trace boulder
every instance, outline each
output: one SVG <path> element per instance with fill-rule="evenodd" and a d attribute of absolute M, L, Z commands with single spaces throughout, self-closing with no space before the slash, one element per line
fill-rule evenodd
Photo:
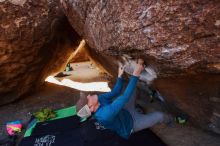
<path fill-rule="evenodd" d="M 123 1 L 117 0 L 113 1 L 101 0 L 88 1 L 76 0 L 61 0 L 61 4 L 72 26 L 87 42 L 91 48 L 102 54 L 115 55 L 119 55 L 126 54 L 134 57 L 138 55 L 144 56 L 146 61 L 157 69 L 158 73 L 161 76 L 177 75 L 187 73 L 207 72 L 210 73 L 220 73 L 220 21 L 220 2 L 216 0 L 211 1 L 207 0 L 174 1 L 168 0 L 170 1 L 160 0 L 162 1 L 147 0 L 141 1 L 137 0 L 131 1 Z"/>
<path fill-rule="evenodd" d="M 68 57 L 73 51 L 78 43 L 79 36 L 76 34 L 70 26 L 65 16 L 59 6 L 58 0 L 40 0 L 36 1 L 18 0 L 1 0 L 0 3 L 0 105 L 13 101 L 25 94 L 34 90 L 36 86 L 42 84 L 45 78 L 49 75 L 59 70 L 65 66 Z"/>
<path fill-rule="evenodd" d="M 179 108 L 180 109 L 189 116 L 189 121 L 196 126 L 206 130 L 213 131 L 216 133 L 220 134 L 220 79 L 219 75 L 201 74 L 196 74 L 198 75 L 193 75 L 185 77 L 184 76 L 165 78 L 156 79 L 153 85 L 155 89 L 159 89 L 159 92 L 165 97 L 169 104 Z"/>
<path fill-rule="evenodd" d="M 211 130 L 215 132 L 220 128 L 220 111 L 219 107 L 220 89 L 220 0 L 191 0 L 187 1 L 171 0 L 162 0 L 158 1 L 152 0 L 138 0 L 126 1 L 116 0 L 112 1 L 104 0 L 95 0 L 91 1 L 85 0 L 61 0 L 60 2 L 65 13 L 74 30 L 85 40 L 95 53 L 102 55 L 110 56 L 120 60 L 123 59 L 128 64 L 132 64 L 134 58 L 143 57 L 147 65 L 145 74 L 140 78 L 154 87 L 170 102 L 174 102 L 178 107 L 189 115 L 193 123 L 207 130 Z M 132 67 L 127 69 L 128 74 L 132 69 Z"/>

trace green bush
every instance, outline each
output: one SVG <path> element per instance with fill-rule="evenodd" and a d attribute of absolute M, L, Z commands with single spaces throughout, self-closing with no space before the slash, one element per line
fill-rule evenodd
<path fill-rule="evenodd" d="M 41 122 L 43 122 L 52 118 L 55 118 L 56 116 L 56 114 L 52 109 L 48 108 L 43 108 L 45 109 L 41 109 L 40 111 L 34 113 L 33 115 Z"/>

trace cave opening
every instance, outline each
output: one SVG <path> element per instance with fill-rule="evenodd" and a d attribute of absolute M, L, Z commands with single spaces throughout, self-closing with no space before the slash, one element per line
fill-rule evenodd
<path fill-rule="evenodd" d="M 76 50 L 73 51 L 68 59 L 67 63 L 64 69 L 63 70 L 48 76 L 45 80 L 47 82 L 53 83 L 59 85 L 68 87 L 82 91 L 95 91 L 106 92 L 110 91 L 110 89 L 108 85 L 108 75 L 98 67 L 95 61 L 91 59 L 91 57 L 87 50 L 87 46 L 86 45 L 85 40 L 81 40 L 80 44 L 79 45 Z"/>

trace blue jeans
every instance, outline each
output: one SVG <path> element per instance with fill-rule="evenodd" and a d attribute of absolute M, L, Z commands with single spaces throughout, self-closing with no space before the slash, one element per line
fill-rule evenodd
<path fill-rule="evenodd" d="M 137 112 L 135 109 L 135 102 L 136 94 L 136 90 L 135 90 L 132 95 L 132 96 L 129 101 L 125 106 L 125 109 L 128 110 L 131 115 L 133 119 L 133 132 L 137 132 L 144 129 L 151 127 L 156 124 L 159 123 L 160 123 L 164 122 L 165 116 L 165 114 L 161 112 L 157 112 L 157 111 L 146 114 L 142 114 Z"/>

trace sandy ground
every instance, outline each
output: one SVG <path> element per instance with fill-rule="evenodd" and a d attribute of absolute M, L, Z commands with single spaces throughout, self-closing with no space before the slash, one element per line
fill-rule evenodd
<path fill-rule="evenodd" d="M 107 81 L 110 79 L 104 74 L 100 73 L 98 68 L 92 63 L 88 61 L 89 62 L 83 62 L 71 64 L 71 65 L 73 69 L 72 71 L 67 71 L 69 72 L 64 71 L 63 73 L 69 75 L 67 74 L 71 74 L 71 76 L 67 76 L 58 78 L 57 79 L 61 80 L 65 78 L 66 79 L 70 79 L 77 82 L 83 82 L 81 83 L 90 82 L 94 82 Z"/>
<path fill-rule="evenodd" d="M 30 113 L 37 111 L 42 108 L 47 107 L 54 109 L 58 109 L 70 106 L 75 104 L 79 98 L 79 91 L 71 88 L 57 85 L 49 83 L 45 83 L 45 84 L 40 90 L 21 100 L 4 106 L 0 107 L 0 136 L 6 135 L 5 127 L 5 123 L 9 121 L 21 120 L 25 123 L 30 119 Z M 189 124 L 184 126 L 176 124 L 171 128 L 161 124 L 154 126 L 152 129 L 162 140 L 170 146 L 220 146 L 220 136 L 210 134 L 193 127 Z M 104 74 L 100 74 L 96 68 L 96 67 L 87 62 L 88 63 L 74 64 L 73 67 L 74 70 L 70 72 L 75 75 L 66 77 L 68 78 L 77 81 L 89 82 L 94 81 L 108 81 L 108 78 Z M 21 136 L 25 130 L 20 134 L 20 138 Z M 70 73 L 69 71 L 64 73 Z"/>

